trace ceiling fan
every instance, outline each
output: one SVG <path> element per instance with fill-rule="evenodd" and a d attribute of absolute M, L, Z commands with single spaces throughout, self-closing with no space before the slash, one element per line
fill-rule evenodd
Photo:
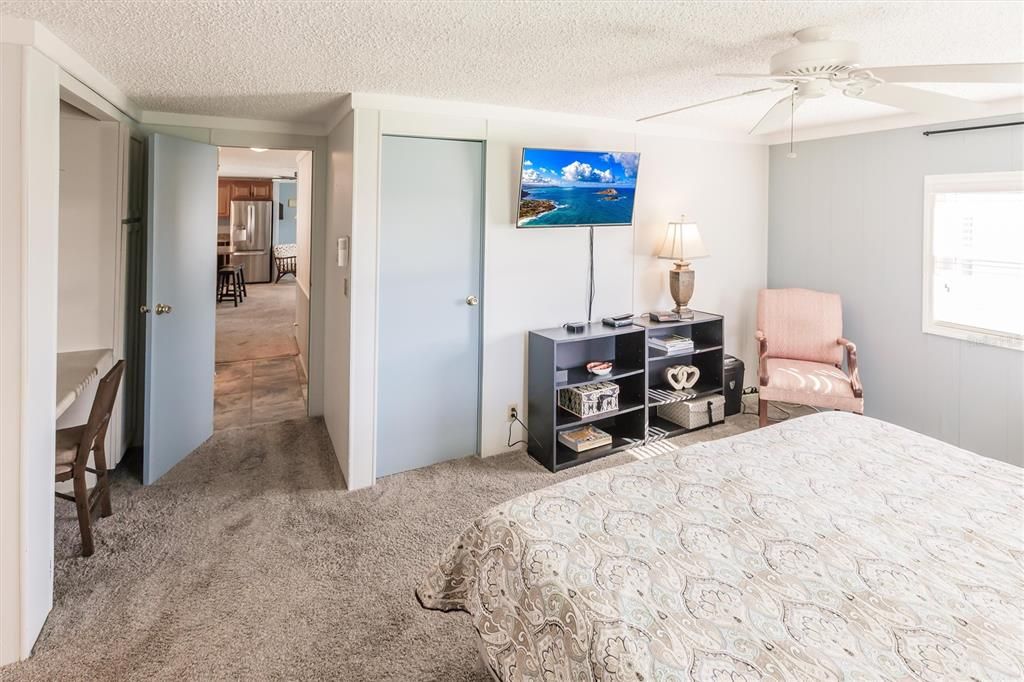
<path fill-rule="evenodd" d="M 1024 63 L 866 67 L 860 65 L 859 46 L 853 42 L 832 39 L 832 27 L 822 26 L 803 29 L 793 34 L 799 44 L 772 56 L 769 74 L 719 74 L 726 77 L 749 78 L 772 81 L 777 84 L 640 118 L 638 122 L 645 121 L 697 107 L 766 92 L 788 90 L 787 94 L 772 107 L 751 130 L 749 134 L 760 134 L 792 123 L 794 112 L 806 101 L 837 91 L 848 97 L 865 100 L 916 113 L 954 118 L 975 118 L 986 114 L 987 104 L 905 85 L 899 83 L 1024 83 Z"/>

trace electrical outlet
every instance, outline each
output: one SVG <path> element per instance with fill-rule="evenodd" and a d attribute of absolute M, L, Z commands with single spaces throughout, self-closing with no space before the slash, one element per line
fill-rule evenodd
<path fill-rule="evenodd" d="M 518 416 L 518 404 L 511 404 L 508 406 L 507 419 L 508 422 L 512 422 L 516 420 Z"/>

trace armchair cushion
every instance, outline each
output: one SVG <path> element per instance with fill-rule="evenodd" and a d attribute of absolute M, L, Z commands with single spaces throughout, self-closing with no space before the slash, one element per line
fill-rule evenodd
<path fill-rule="evenodd" d="M 831 364 L 778 358 L 767 358 L 766 363 L 768 383 L 760 389 L 760 397 L 765 400 L 795 403 L 828 409 L 835 409 L 863 413 L 863 398 L 855 397 L 850 378 L 846 373 Z"/>
<path fill-rule="evenodd" d="M 757 311 L 757 329 L 763 333 L 767 343 L 767 356 L 773 358 L 783 358 L 838 365 L 842 363 L 844 349 L 836 343 L 843 334 L 841 299 L 839 295 L 795 288 L 791 289 L 764 289 L 759 292 Z"/>
<path fill-rule="evenodd" d="M 293 243 L 289 243 L 287 244 L 278 244 L 273 247 L 273 254 L 275 258 L 297 257 L 297 244 Z"/>

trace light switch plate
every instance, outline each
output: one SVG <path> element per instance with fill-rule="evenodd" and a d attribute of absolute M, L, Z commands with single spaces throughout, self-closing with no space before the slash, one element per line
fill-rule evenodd
<path fill-rule="evenodd" d="M 346 236 L 337 239 L 337 265 L 339 268 L 343 267 L 347 267 L 349 251 L 349 238 Z"/>

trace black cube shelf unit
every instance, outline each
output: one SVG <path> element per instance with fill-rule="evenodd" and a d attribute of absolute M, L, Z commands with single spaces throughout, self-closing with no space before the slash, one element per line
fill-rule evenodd
<path fill-rule="evenodd" d="M 690 364 L 700 368 L 700 380 L 693 389 L 699 398 L 723 393 L 724 329 L 722 316 L 695 311 L 693 319 L 662 323 L 638 317 L 630 327 L 610 328 L 598 323 L 588 325 L 582 333 L 572 333 L 561 327 L 529 332 L 528 355 L 528 453 L 552 472 L 590 461 L 653 440 L 679 435 L 692 431 L 656 416 L 658 403 L 650 398 L 650 389 L 670 389 L 663 376 L 665 368 L 678 364 Z M 557 406 L 559 389 L 606 381 L 619 384 L 619 409 L 585 418 L 581 418 Z M 612 444 L 577 453 L 557 440 L 559 431 L 590 423 L 612 435 Z M 648 346 L 648 338 L 677 334 L 693 338 L 695 346 L 694 352 L 669 355 Z M 591 361 L 611 361 L 614 369 L 608 376 L 597 376 L 589 373 L 584 366 Z M 567 373 L 564 380 L 558 381 L 560 371 Z"/>

